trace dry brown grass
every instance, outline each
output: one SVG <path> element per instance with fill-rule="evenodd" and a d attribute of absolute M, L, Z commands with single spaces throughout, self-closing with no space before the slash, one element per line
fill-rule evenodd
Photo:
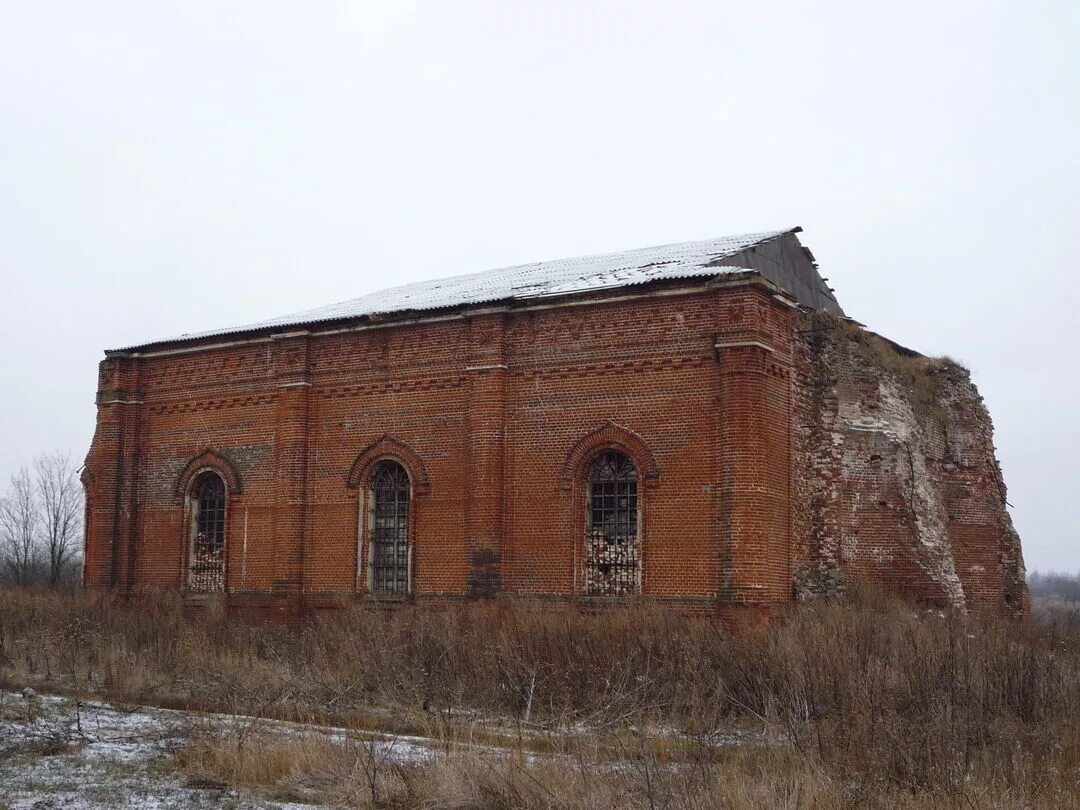
<path fill-rule="evenodd" d="M 500 752 L 478 749 L 436 752 L 426 761 L 399 763 L 383 758 L 360 739 L 332 742 L 324 738 L 284 739 L 278 734 L 261 734 L 238 750 L 230 737 L 213 736 L 201 739 L 180 755 L 180 765 L 197 779 L 212 773 L 236 785 L 271 786 L 275 797 L 356 807 L 437 808 L 590 808 L 838 806 L 833 800 L 839 795 L 822 773 L 809 777 L 797 764 L 795 753 L 780 748 L 725 753 L 712 750 L 674 759 L 660 755 L 649 746 L 630 749 L 618 765 L 591 756 L 591 745 L 575 746 L 575 752 L 554 757 L 528 758 L 515 751 Z M 828 789 L 821 805 L 805 804 L 806 796 Z"/>
<path fill-rule="evenodd" d="M 409 606 L 393 611 L 354 608 L 298 629 L 232 624 L 218 612 L 188 619 L 172 596 L 125 601 L 93 593 L 64 596 L 8 590 L 0 594 L 0 685 L 99 693 L 113 700 L 253 715 L 254 731 L 201 735 L 181 760 L 187 771 L 358 806 L 427 807 L 945 807 L 1080 806 L 1080 625 L 1068 620 L 1024 624 L 1000 618 L 928 613 L 883 597 L 863 594 L 854 605 L 811 605 L 757 637 L 731 637 L 712 622 L 644 605 L 589 614 L 499 604 L 428 610 Z M 353 733 L 345 740 L 263 733 L 256 720 L 270 717 L 337 723 L 348 728 L 428 735 L 442 741 L 435 761 L 381 767 L 373 779 L 371 735 Z M 716 732 L 753 731 L 752 742 L 736 746 L 714 745 Z"/>
<path fill-rule="evenodd" d="M 239 752 L 228 737 L 199 741 L 181 755 L 181 767 L 198 777 L 210 772 L 233 784 L 267 788 L 278 798 L 366 808 L 569 808 L 576 810 L 631 808 L 680 808 L 688 810 L 711 808 L 845 808 L 1076 807 L 1076 786 L 1064 778 L 1037 786 L 1010 784 L 1010 776 L 975 775 L 959 788 L 914 788 L 889 782 L 869 783 L 846 778 L 795 749 L 782 746 L 749 746 L 715 749 L 700 747 L 672 757 L 646 735 L 638 746 L 627 748 L 619 764 L 593 757 L 591 747 L 573 745 L 561 756 L 532 758 L 515 751 L 454 750 L 421 762 L 374 762 L 370 750 L 355 742 L 333 744 L 324 740 L 286 740 L 275 736 L 254 738 Z"/>

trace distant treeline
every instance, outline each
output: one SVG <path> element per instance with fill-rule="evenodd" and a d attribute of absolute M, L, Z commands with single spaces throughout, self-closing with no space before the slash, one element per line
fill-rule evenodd
<path fill-rule="evenodd" d="M 1054 572 L 1040 572 L 1036 571 L 1029 574 L 1028 581 L 1031 596 L 1037 598 L 1050 598 L 1057 599 L 1072 603 L 1080 603 L 1080 573 L 1073 574 Z"/>

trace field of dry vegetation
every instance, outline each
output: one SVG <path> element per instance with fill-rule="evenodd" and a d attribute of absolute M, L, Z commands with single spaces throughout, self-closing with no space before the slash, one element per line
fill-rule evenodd
<path fill-rule="evenodd" d="M 713 623 L 645 605 L 593 614 L 503 604 L 386 611 L 359 607 L 298 628 L 232 624 L 217 610 L 186 618 L 179 601 L 165 597 L 124 602 L 103 595 L 0 591 L 0 687 L 94 697 L 118 704 L 155 705 L 244 716 L 226 725 L 195 725 L 189 741 L 174 753 L 171 766 L 194 783 L 239 785 L 267 798 L 359 807 L 423 808 L 1080 807 L 1080 621 L 1075 614 L 1047 614 L 1032 622 L 925 612 L 883 597 L 863 594 L 851 604 L 806 606 L 786 621 L 755 636 L 731 637 Z"/>

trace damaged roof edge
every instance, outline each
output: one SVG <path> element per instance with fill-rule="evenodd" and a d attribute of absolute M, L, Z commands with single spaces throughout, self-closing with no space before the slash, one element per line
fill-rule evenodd
<path fill-rule="evenodd" d="M 766 286 L 772 294 L 782 296 L 795 303 L 794 295 L 775 284 L 754 269 L 728 267 L 721 273 L 665 279 L 637 284 L 632 287 L 611 288 L 524 299 L 508 298 L 451 306 L 292 322 L 278 326 L 240 327 L 205 335 L 153 341 L 122 348 L 106 349 L 105 357 L 137 356 L 160 353 L 164 354 L 206 350 L 256 341 L 268 341 L 280 336 L 309 333 L 332 334 L 337 332 L 457 319 L 480 314 L 597 305 L 650 296 L 689 294 L 720 285 L 753 282 Z"/>
<path fill-rule="evenodd" d="M 797 302 L 842 315 L 841 308 L 819 272 L 813 257 L 797 237 L 802 227 L 783 229 L 520 265 L 424 281 L 379 290 L 360 297 L 252 323 L 156 339 L 109 350 L 107 354 L 129 353 L 161 346 L 205 344 L 208 339 L 235 336 L 269 334 L 322 324 L 397 322 L 482 307 L 504 306 L 536 306 L 538 302 L 630 288 L 652 287 L 662 282 L 754 272 L 790 293 Z"/>

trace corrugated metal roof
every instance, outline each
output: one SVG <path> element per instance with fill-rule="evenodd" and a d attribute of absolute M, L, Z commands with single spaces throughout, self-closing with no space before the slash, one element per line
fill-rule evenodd
<path fill-rule="evenodd" d="M 661 280 L 715 276 L 745 270 L 737 267 L 723 267 L 712 264 L 754 246 L 797 230 L 788 229 L 659 246 L 599 255 L 534 263 L 394 287 L 342 302 L 245 325 L 166 338 L 131 346 L 126 349 L 213 337 L 409 311 L 423 311 L 500 301 L 527 300 L 628 286 Z"/>

